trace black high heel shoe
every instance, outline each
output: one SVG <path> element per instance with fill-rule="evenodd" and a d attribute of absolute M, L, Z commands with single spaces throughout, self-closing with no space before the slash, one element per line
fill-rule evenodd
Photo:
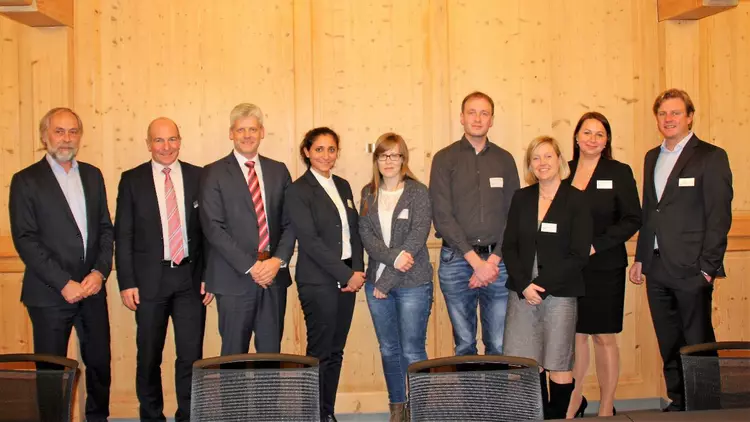
<path fill-rule="evenodd" d="M 576 418 L 583 418 L 584 416 L 585 411 L 588 405 L 587 399 L 583 396 L 582 395 L 582 400 L 578 410 L 577 411 L 574 416 Z"/>

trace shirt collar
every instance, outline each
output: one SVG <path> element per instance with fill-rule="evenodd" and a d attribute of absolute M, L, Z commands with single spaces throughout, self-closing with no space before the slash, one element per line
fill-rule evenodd
<path fill-rule="evenodd" d="M 65 173 L 65 170 L 60 163 L 56 160 L 48 153 L 45 154 L 46 158 L 53 171 L 60 171 L 64 173 Z M 78 168 L 78 164 L 77 160 L 73 159 L 72 162 L 72 169 L 77 170 Z"/>
<path fill-rule="evenodd" d="M 470 150 L 476 153 L 474 146 L 469 142 L 465 135 L 463 135 L 460 141 L 460 145 L 461 149 L 465 149 Z M 484 146 L 484 147 L 479 153 L 485 152 L 489 147 L 491 142 L 488 136 Z"/>
<path fill-rule="evenodd" d="M 259 155 L 257 152 L 254 157 L 250 159 L 247 158 L 241 154 L 235 149 L 233 149 L 233 153 L 239 164 L 242 169 L 246 168 L 245 164 L 249 161 L 250 161 L 254 162 L 256 166 L 258 165 L 259 161 Z"/>
<path fill-rule="evenodd" d="M 314 177 L 315 177 L 319 184 L 324 185 L 333 185 L 333 179 L 331 174 L 331 176 L 327 178 L 324 176 L 320 174 L 315 170 L 311 167 L 310 170 Z"/>
<path fill-rule="evenodd" d="M 663 140 L 663 141 L 660 147 L 661 152 L 673 153 L 682 151 L 687 143 L 691 138 L 694 132 L 690 131 L 685 138 L 682 139 L 675 147 L 673 151 L 669 151 L 666 146 L 666 140 Z"/>
<path fill-rule="evenodd" d="M 151 161 L 153 169 L 158 172 L 163 172 L 164 167 L 165 168 L 170 168 L 170 171 L 173 171 L 179 168 L 179 160 L 175 160 L 171 165 L 167 166 L 163 165 L 164 164 L 159 163 L 152 159 Z"/>

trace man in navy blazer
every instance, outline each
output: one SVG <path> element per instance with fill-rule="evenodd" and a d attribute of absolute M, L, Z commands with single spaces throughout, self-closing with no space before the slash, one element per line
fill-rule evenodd
<path fill-rule="evenodd" d="M 148 125 L 146 144 L 152 156 L 151 160 L 123 173 L 119 184 L 115 228 L 117 275 L 123 304 L 135 313 L 137 325 L 137 348 L 136 391 L 140 404 L 140 420 L 145 421 L 163 421 L 163 394 L 160 368 L 169 319 L 171 316 L 175 335 L 175 382 L 178 407 L 175 416 L 175 421 L 189 421 L 192 373 L 192 364 L 201 358 L 205 323 L 205 307 L 213 298 L 202 283 L 205 266 L 198 203 L 201 168 L 178 160 L 182 137 L 177 126 L 171 119 L 157 118 Z"/>
<path fill-rule="evenodd" d="M 219 315 L 219 331 L 222 338 L 221 355 L 248 353 L 251 336 L 255 332 L 255 347 L 258 352 L 279 352 L 286 304 L 287 287 L 292 283 L 287 264 L 293 255 L 295 239 L 284 206 L 284 194 L 292 179 L 285 164 L 259 155 L 258 148 L 265 135 L 262 110 L 253 104 L 244 103 L 236 106 L 230 114 L 229 138 L 234 142 L 234 150 L 227 156 L 209 165 L 205 169 L 201 190 L 201 223 L 206 238 L 210 246 L 206 274 L 207 289 L 216 295 Z"/>
<path fill-rule="evenodd" d="M 87 394 L 85 412 L 86 421 L 106 421 L 108 417 L 111 379 L 110 362 L 110 335 L 105 283 L 112 267 L 113 233 L 103 177 L 99 169 L 75 159 L 83 133 L 81 118 L 70 108 L 53 108 L 40 121 L 40 138 L 47 152 L 40 161 L 16 173 L 11 180 L 9 207 L 12 238 L 25 267 L 21 300 L 27 308 L 33 327 L 34 352 L 66 357 L 72 326 L 76 327 L 85 366 Z M 43 405 L 40 410 L 42 420 L 48 420 L 56 410 Z M 40 395 L 53 391 L 41 386 Z M 46 400 L 42 397 L 40 401 L 50 405 L 55 400 Z"/>
<path fill-rule="evenodd" d="M 702 141 L 691 131 L 695 108 L 688 94 L 681 90 L 669 89 L 658 96 L 653 107 L 658 127 L 664 139 L 661 145 L 648 151 L 645 158 L 643 184 L 643 224 L 639 235 L 635 260 L 629 275 L 633 283 L 640 284 L 644 281 L 642 273 L 648 276 L 647 295 L 662 358 L 668 396 L 672 401 L 665 411 L 684 410 L 683 382 L 678 349 L 683 346 L 715 341 L 711 318 L 713 284 L 716 278 L 724 276 L 723 260 L 732 219 L 731 206 L 733 195 L 732 176 L 726 151 L 719 147 Z"/>

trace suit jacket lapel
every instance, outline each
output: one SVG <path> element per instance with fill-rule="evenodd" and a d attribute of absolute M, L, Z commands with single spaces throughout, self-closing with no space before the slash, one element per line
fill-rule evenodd
<path fill-rule="evenodd" d="M 258 155 L 258 161 L 261 167 L 263 174 L 263 184 L 261 188 L 265 195 L 266 200 L 264 206 L 268 208 L 265 210 L 267 223 L 270 229 L 272 222 L 272 217 L 276 214 L 271 210 L 272 204 L 276 203 L 275 198 L 276 190 L 271 188 L 273 180 L 276 180 L 273 173 L 274 169 L 270 164 L 268 158 Z"/>
<path fill-rule="evenodd" d="M 240 168 L 236 158 L 235 157 L 232 151 L 224 160 L 228 173 L 233 184 L 237 185 L 237 190 L 242 196 L 246 204 L 253 214 L 257 218 L 253 201 L 249 189 L 248 185 L 243 172 Z"/>
<path fill-rule="evenodd" d="M 66 211 L 66 214 L 72 224 L 77 228 L 77 224 L 66 198 L 54 173 L 45 156 L 40 162 L 41 168 L 41 173 L 43 180 L 42 186 L 48 186 L 51 192 Z"/>
<path fill-rule="evenodd" d="M 658 158 L 659 152 L 658 148 L 647 153 L 645 164 L 645 174 L 646 176 L 644 182 L 645 185 L 644 190 L 644 196 L 649 195 L 654 204 L 658 204 L 658 199 L 655 186 L 655 169 Z"/>
<path fill-rule="evenodd" d="M 192 171 L 185 165 L 180 161 L 181 170 L 182 174 L 184 201 L 185 221 L 187 227 L 190 223 L 190 219 L 193 208 L 193 203 L 191 202 L 193 189 L 195 185 L 194 183 Z"/>
<path fill-rule="evenodd" d="M 382 239 L 384 235 L 383 234 L 379 219 L 379 212 L 378 201 L 375 197 L 370 205 L 367 213 L 367 217 L 371 220 L 375 228 L 376 233 L 380 233 Z M 366 200 L 363 197 L 362 200 Z"/>
<path fill-rule="evenodd" d="M 88 232 L 86 249 L 87 255 L 92 252 L 90 248 L 94 240 L 95 233 L 97 233 L 95 226 L 99 224 L 98 217 L 98 211 L 96 208 L 100 201 L 94 197 L 98 194 L 94 180 L 94 174 L 90 172 L 88 167 L 79 165 L 79 173 L 84 194 L 84 198 L 86 213 L 87 230 Z"/>
<path fill-rule="evenodd" d="M 667 180 L 661 199 L 658 203 L 658 205 L 662 205 L 679 189 L 678 184 L 678 179 L 682 170 L 693 155 L 698 142 L 698 139 L 694 134 L 684 147 Z"/>

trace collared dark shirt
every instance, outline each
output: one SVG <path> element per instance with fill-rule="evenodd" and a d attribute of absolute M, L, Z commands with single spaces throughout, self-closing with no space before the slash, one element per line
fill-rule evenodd
<path fill-rule="evenodd" d="M 471 144 L 465 137 L 441 150 L 436 154 L 432 164 L 430 180 L 430 193 L 433 205 L 433 218 L 438 237 L 442 237 L 450 246 L 464 254 L 472 250 L 472 245 L 485 245 L 497 244 L 495 253 L 499 256 L 508 213 L 513 195 L 520 186 L 517 167 L 511 154 L 488 140 L 483 150 L 478 155 Z"/>

